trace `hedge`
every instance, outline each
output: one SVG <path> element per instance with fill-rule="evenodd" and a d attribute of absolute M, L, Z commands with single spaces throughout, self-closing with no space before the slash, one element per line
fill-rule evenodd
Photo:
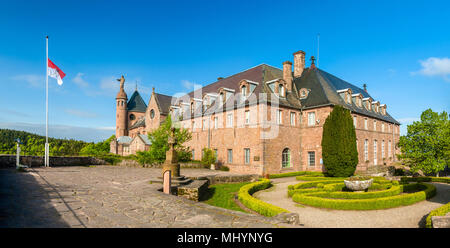
<path fill-rule="evenodd" d="M 347 178 L 345 177 L 319 177 L 312 175 L 307 175 L 303 176 L 298 176 L 297 175 L 296 180 L 301 181 L 315 181 L 332 180 L 336 180 L 340 179 L 343 180 Z"/>
<path fill-rule="evenodd" d="M 450 202 L 436 209 L 432 210 L 429 214 L 426 219 L 426 228 L 432 228 L 432 222 L 431 217 L 434 216 L 443 216 L 450 212 Z"/>
<path fill-rule="evenodd" d="M 315 207 L 336 209 L 341 210 L 370 210 L 383 209 L 409 205 L 433 197 L 436 193 L 436 189 L 434 185 L 429 184 L 415 183 L 417 184 L 394 186 L 393 192 L 399 186 L 402 192 L 407 190 L 418 189 L 422 191 L 413 193 L 390 196 L 386 197 L 365 199 L 331 199 L 318 197 L 317 196 L 326 192 L 322 192 L 301 194 L 295 194 L 291 197 L 295 202 Z M 373 192 L 365 192 L 359 194 L 367 194 Z M 358 193 L 350 193 L 354 195 Z"/>
<path fill-rule="evenodd" d="M 402 183 L 413 182 L 433 182 L 450 183 L 450 177 L 402 177 L 401 180 Z"/>
<path fill-rule="evenodd" d="M 313 187 L 317 187 L 319 183 L 320 184 L 323 184 L 342 183 L 343 180 L 327 180 L 325 181 L 318 181 L 308 182 L 304 182 L 294 185 L 289 185 L 288 188 L 288 196 L 291 197 L 294 193 L 313 192 L 319 191 L 323 191 L 323 189 L 321 188 L 316 188 Z M 308 189 L 308 191 L 304 191 L 304 189 Z M 314 188 L 313 189 L 310 188 Z"/>
<path fill-rule="evenodd" d="M 262 201 L 253 197 L 252 198 L 252 194 L 256 192 L 270 187 L 272 183 L 267 179 L 261 179 L 261 181 L 245 185 L 241 187 L 238 193 L 238 198 L 241 203 L 247 207 L 257 212 L 262 215 L 266 216 L 271 217 L 283 212 L 289 212 L 286 210 L 281 208 Z"/>
<path fill-rule="evenodd" d="M 271 179 L 287 177 L 299 176 L 304 175 L 310 175 L 321 176 L 325 176 L 325 174 L 321 172 L 309 171 L 298 171 L 296 172 L 292 172 L 277 174 L 270 174 L 269 177 Z"/>
<path fill-rule="evenodd" d="M 345 199 L 367 199 L 378 198 L 387 197 L 391 196 L 398 195 L 402 192 L 402 188 L 399 186 L 392 186 L 392 187 L 386 190 L 377 191 L 371 192 L 346 192 L 338 191 L 324 192 L 324 191 L 313 194 L 309 194 L 310 196 L 314 196 L 324 198 Z"/>

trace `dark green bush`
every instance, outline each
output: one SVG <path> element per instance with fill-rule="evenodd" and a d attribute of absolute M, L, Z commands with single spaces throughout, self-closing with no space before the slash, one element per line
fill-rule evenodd
<path fill-rule="evenodd" d="M 213 150 L 211 149 L 205 148 L 203 150 L 203 154 L 202 159 L 201 161 L 203 165 L 208 166 L 212 165 L 210 164 L 215 164 L 216 160 L 217 159 Z"/>
<path fill-rule="evenodd" d="M 323 128 L 322 143 L 321 141 L 322 149 L 323 163 L 328 175 L 334 177 L 347 177 L 353 175 L 356 169 L 358 162 L 358 154 L 356 144 L 356 134 L 352 117 L 349 110 L 339 105 L 335 105 L 332 112 L 329 115 L 325 121 Z"/>
<path fill-rule="evenodd" d="M 220 166 L 219 170 L 222 171 L 229 171 L 230 170 L 229 167 L 225 166 L 221 165 L 223 166 Z"/>

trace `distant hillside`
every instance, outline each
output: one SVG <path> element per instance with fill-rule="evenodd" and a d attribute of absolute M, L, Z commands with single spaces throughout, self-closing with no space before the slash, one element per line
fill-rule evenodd
<path fill-rule="evenodd" d="M 18 137 L 21 142 L 21 150 L 23 151 L 22 155 L 44 155 L 45 143 L 45 136 L 38 135 L 23 131 L 12 130 L 8 129 L 0 129 L 0 154 L 16 154 L 16 141 Z M 58 139 L 49 137 L 50 151 L 51 155 L 62 156 L 75 155 L 79 155 L 82 148 L 92 143 L 70 139 Z"/>

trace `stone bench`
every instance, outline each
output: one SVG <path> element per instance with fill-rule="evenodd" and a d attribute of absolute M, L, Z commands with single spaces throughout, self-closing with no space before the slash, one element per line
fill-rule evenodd
<path fill-rule="evenodd" d="M 182 185 L 177 188 L 177 195 L 183 197 L 184 197 L 190 200 L 197 201 L 208 192 L 208 188 L 209 184 L 208 180 L 193 180 L 192 182 L 186 185 Z"/>

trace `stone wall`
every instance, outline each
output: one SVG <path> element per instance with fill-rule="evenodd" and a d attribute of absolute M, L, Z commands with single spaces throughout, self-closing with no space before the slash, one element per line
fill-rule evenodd
<path fill-rule="evenodd" d="M 208 181 L 210 185 L 214 184 L 229 183 L 252 182 L 257 181 L 259 177 L 259 175 L 254 174 L 251 174 L 247 175 L 214 175 L 198 177 L 189 177 L 190 179 L 197 180 L 208 180 Z"/>
<path fill-rule="evenodd" d="M 102 165 L 107 164 L 105 161 L 94 157 L 68 157 L 54 156 L 50 156 L 50 166 L 74 166 L 97 165 Z M 44 156 L 20 156 L 20 164 L 32 167 L 44 166 Z M 0 155 L 0 168 L 12 167 L 16 167 L 16 155 Z"/>

